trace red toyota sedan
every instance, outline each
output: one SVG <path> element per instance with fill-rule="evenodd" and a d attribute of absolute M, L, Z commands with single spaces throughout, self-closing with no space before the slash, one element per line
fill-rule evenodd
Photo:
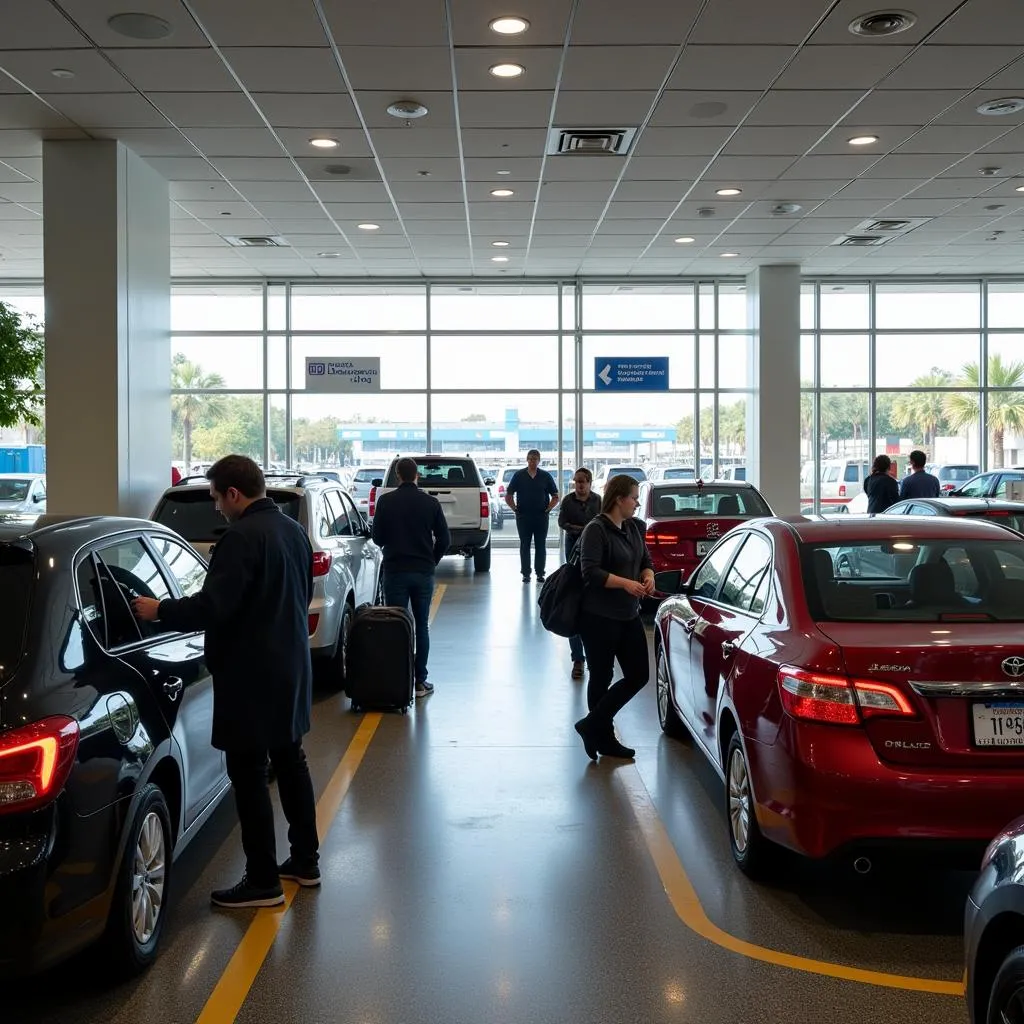
<path fill-rule="evenodd" d="M 773 512 L 761 494 L 749 483 L 692 480 L 686 481 L 673 480 L 666 482 L 645 482 L 640 485 L 639 502 L 635 515 L 645 523 L 647 544 L 656 572 L 679 569 L 686 578 L 718 540 L 736 526 L 753 518 L 772 516 Z"/>
<path fill-rule="evenodd" d="M 878 853 L 929 839 L 943 855 L 978 853 L 1020 808 L 1024 784 L 1024 538 L 986 522 L 946 518 L 791 518 L 749 522 L 722 539 L 685 584 L 676 573 L 661 574 L 657 589 L 674 594 L 658 608 L 655 634 L 659 717 L 666 733 L 692 737 L 725 781 L 728 832 L 734 859 L 750 876 L 765 873 L 777 844 L 814 858 L 841 856 L 865 873 Z"/>

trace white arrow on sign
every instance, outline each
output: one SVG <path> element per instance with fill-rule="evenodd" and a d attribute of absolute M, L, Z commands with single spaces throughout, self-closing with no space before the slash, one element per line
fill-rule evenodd
<path fill-rule="evenodd" d="M 598 375 L 605 385 L 610 387 L 611 379 L 611 365 L 607 364 L 600 372 Z"/>

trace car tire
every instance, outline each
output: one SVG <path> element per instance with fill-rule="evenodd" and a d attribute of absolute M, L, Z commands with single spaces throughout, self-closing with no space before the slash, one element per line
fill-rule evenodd
<path fill-rule="evenodd" d="M 122 861 L 119 867 L 104 939 L 105 951 L 104 963 L 120 977 L 130 977 L 146 969 L 155 960 L 167 912 L 171 877 L 173 845 L 169 811 L 163 794 L 158 786 L 151 783 L 142 788 L 129 828 Z"/>
<path fill-rule="evenodd" d="M 475 549 L 473 554 L 474 572 L 489 572 L 491 567 L 491 547 L 489 543 L 487 546 Z"/>
<path fill-rule="evenodd" d="M 659 721 L 663 732 L 670 737 L 682 739 L 689 738 L 689 733 L 682 721 L 671 699 L 668 666 L 662 643 L 657 643 L 656 648 L 656 693 Z"/>
<path fill-rule="evenodd" d="M 353 622 L 353 610 L 351 605 L 347 600 L 343 608 L 335 651 L 329 662 L 326 682 L 334 690 L 341 692 L 345 690 L 347 675 L 346 667 L 347 663 L 347 646 Z"/>
<path fill-rule="evenodd" d="M 1017 946 L 1003 961 L 997 973 L 991 989 L 987 1011 L 984 1024 L 1021 1024 L 1024 1020 L 1024 946 Z"/>
<path fill-rule="evenodd" d="M 504 516 L 499 511 L 492 521 L 492 528 L 495 530 L 504 530 Z"/>
<path fill-rule="evenodd" d="M 752 879 L 763 879 L 769 874 L 772 849 L 769 841 L 764 838 L 757 821 L 755 806 L 746 756 L 739 733 L 735 732 L 730 739 L 725 760 L 725 799 L 726 821 L 731 851 L 736 864 L 742 872 Z"/>

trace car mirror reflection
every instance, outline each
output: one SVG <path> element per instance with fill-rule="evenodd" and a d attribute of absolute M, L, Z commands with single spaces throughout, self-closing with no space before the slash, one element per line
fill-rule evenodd
<path fill-rule="evenodd" d="M 669 570 L 655 573 L 655 588 L 659 593 L 666 594 L 678 594 L 683 588 L 682 570 Z"/>
<path fill-rule="evenodd" d="M 383 478 L 374 478 L 371 482 L 371 486 L 379 488 L 383 486 Z"/>

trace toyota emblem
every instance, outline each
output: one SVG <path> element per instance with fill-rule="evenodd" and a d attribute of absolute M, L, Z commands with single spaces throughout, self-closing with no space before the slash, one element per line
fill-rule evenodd
<path fill-rule="evenodd" d="M 1018 656 L 1003 659 L 1001 666 L 1006 675 L 1013 678 L 1018 678 L 1024 675 L 1024 657 Z"/>

